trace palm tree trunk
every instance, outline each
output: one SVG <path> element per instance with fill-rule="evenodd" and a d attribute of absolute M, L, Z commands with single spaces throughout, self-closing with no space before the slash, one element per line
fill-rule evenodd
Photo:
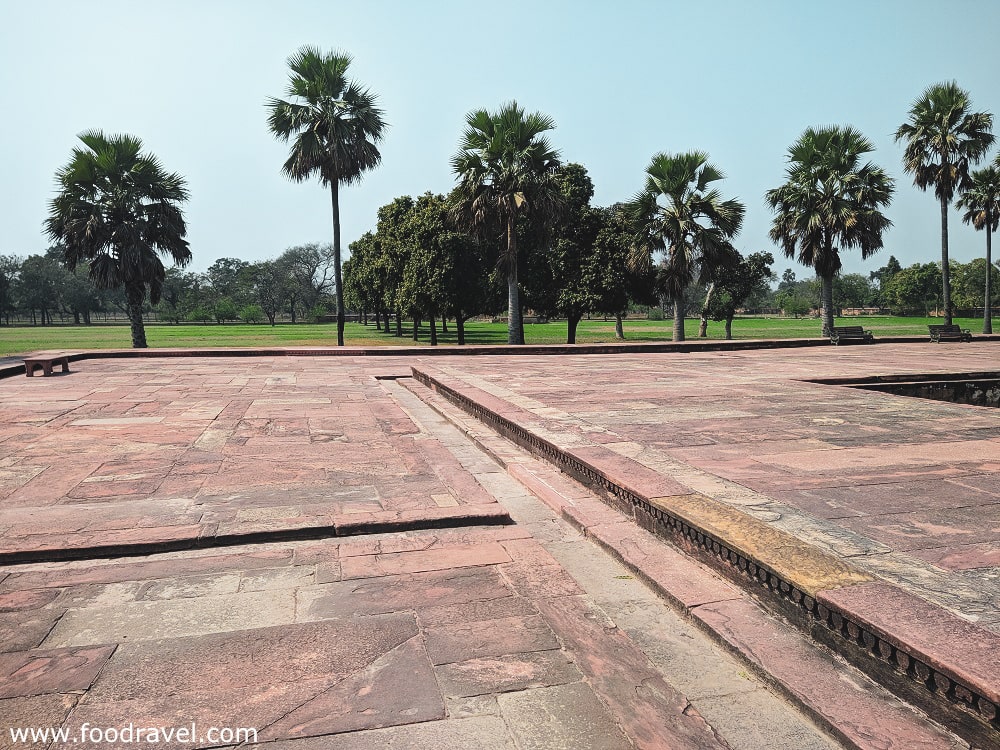
<path fill-rule="evenodd" d="M 127 313 L 130 323 L 132 343 L 133 348 L 147 348 L 147 344 L 142 316 L 142 307 L 145 294 L 144 286 L 126 286 L 126 305 Z"/>
<path fill-rule="evenodd" d="M 615 335 L 616 339 L 620 340 L 624 340 L 623 321 L 623 317 L 621 313 L 616 314 L 615 331 Z"/>
<path fill-rule="evenodd" d="M 944 196 L 940 198 L 941 209 L 941 224 L 942 228 L 941 239 L 942 263 L 942 298 L 944 310 L 944 325 L 952 325 L 952 314 L 950 280 L 948 234 L 948 210 L 949 202 Z"/>
<path fill-rule="evenodd" d="M 341 235 L 339 205 L 339 182 L 335 178 L 331 183 L 331 196 L 333 219 L 333 232 L 334 240 L 333 244 L 334 256 L 335 289 L 337 313 L 337 346 L 344 346 L 344 338 L 345 316 L 342 277 L 341 248 Z"/>
<path fill-rule="evenodd" d="M 711 282 L 708 287 L 702 308 L 699 329 L 699 337 L 703 338 L 707 337 L 707 329 L 709 312 L 709 308 L 712 296 L 715 289 L 715 282 Z"/>
<path fill-rule="evenodd" d="M 683 291 L 673 302 L 673 333 L 672 340 L 676 342 L 685 340 L 684 324 L 685 306 Z"/>
<path fill-rule="evenodd" d="M 732 330 L 733 314 L 728 314 L 725 320 L 725 340 L 732 340 Z"/>
<path fill-rule="evenodd" d="M 992 311 L 991 307 L 992 287 L 991 226 L 990 217 L 987 215 L 987 223 L 985 227 L 986 233 L 986 266 L 983 334 L 992 334 Z"/>
<path fill-rule="evenodd" d="M 507 220 L 508 304 L 508 345 L 524 345 L 523 322 L 519 297 L 518 280 L 517 254 L 516 226 L 513 216 L 509 216 Z"/>
<path fill-rule="evenodd" d="M 834 325 L 832 292 L 833 284 L 833 277 L 826 274 L 821 277 L 821 296 L 822 336 L 830 336 Z"/>

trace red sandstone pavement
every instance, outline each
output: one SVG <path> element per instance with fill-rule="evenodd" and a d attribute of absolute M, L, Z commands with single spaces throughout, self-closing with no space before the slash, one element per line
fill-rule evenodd
<path fill-rule="evenodd" d="M 821 378 L 917 373 L 1000 371 L 1000 347 L 992 342 L 959 346 L 912 344 L 733 352 L 563 358 L 557 364 L 549 357 L 475 358 L 419 366 L 477 390 L 501 404 L 513 405 L 530 429 L 583 457 L 598 455 L 617 460 L 630 480 L 645 471 L 675 485 L 648 489 L 650 496 L 702 492 L 727 502 L 857 564 L 873 574 L 984 627 L 1000 631 L 1000 410 L 807 382 Z"/>
<path fill-rule="evenodd" d="M 741 733 L 720 736 L 630 637 L 601 622 L 603 614 L 524 526 L 485 526 L 508 515 L 473 467 L 482 459 L 419 427 L 375 375 L 402 376 L 416 363 L 518 409 L 539 433 L 596 460 L 611 454 L 629 459 L 630 480 L 663 496 L 684 488 L 714 495 L 851 561 L 921 600 L 989 628 L 997 624 L 991 507 L 997 507 L 998 419 L 994 412 L 800 382 L 800 378 L 866 373 L 994 369 L 993 347 L 976 344 L 943 348 L 891 346 L 739 353 L 580 357 L 332 359 L 310 358 L 84 360 L 67 376 L 0 381 L 0 518 L 5 552 L 57 557 L 66 547 L 86 556 L 133 544 L 143 551 L 173 542 L 234 543 L 243 535 L 311 532 L 335 538 L 105 560 L 0 567 L 0 715 L 5 726 L 119 726 L 132 718 L 162 726 L 192 722 L 255 727 L 266 742 L 333 735 L 375 742 L 379 726 L 440 726 L 448 741 L 429 735 L 392 747 L 461 746 L 490 737 L 497 747 L 706 747 L 741 746 Z M 723 631 L 742 618 L 760 632 L 772 632 L 737 594 L 708 595 L 719 582 L 676 593 L 697 607 L 708 628 Z M 954 747 L 952 739 L 908 718 L 875 728 L 860 722 L 852 747 Z M 600 507 L 582 505 L 595 537 L 635 550 L 635 533 L 608 522 Z M 381 523 L 416 529 L 393 535 L 344 537 Z M 746 650 L 767 661 L 767 640 Z M 946 629 L 925 644 L 930 651 L 950 636 Z M 951 511 L 974 508 L 977 522 Z M 833 502 L 851 512 L 821 513 Z M 873 486 L 880 496 L 850 489 Z M 909 553 L 939 550 L 937 558 Z"/>

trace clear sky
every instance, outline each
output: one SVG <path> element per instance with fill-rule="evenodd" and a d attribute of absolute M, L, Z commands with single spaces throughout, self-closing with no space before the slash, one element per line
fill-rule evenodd
<path fill-rule="evenodd" d="M 902 147 L 891 138 L 914 100 L 930 84 L 953 79 L 970 92 L 978 110 L 1000 113 L 1000 3 L 996 0 L 785 0 L 505 2 L 286 0 L 171 0 L 160 2 L 93 0 L 0 0 L 0 85 L 5 123 L 0 140 L 0 253 L 26 256 L 48 246 L 41 227 L 55 189 L 54 172 L 68 161 L 78 133 L 91 129 L 136 134 L 165 166 L 187 177 L 192 197 L 186 208 L 194 270 L 203 270 L 219 257 L 266 260 L 299 243 L 332 241 L 329 193 L 315 181 L 296 185 L 279 173 L 288 149 L 270 135 L 265 121 L 267 97 L 285 95 L 288 56 L 305 43 L 354 55 L 351 74 L 376 92 L 390 127 L 381 147 L 383 165 L 340 193 L 345 245 L 375 226 L 377 208 L 400 195 L 448 191 L 455 183 L 449 166 L 470 109 L 494 109 L 509 99 L 552 116 L 558 127 L 549 135 L 564 159 L 585 164 L 596 186 L 595 204 L 606 205 L 632 197 L 642 186 L 644 170 L 655 151 L 703 150 L 728 175 L 721 188 L 747 205 L 747 219 L 736 244 L 744 252 L 775 249 L 767 236 L 771 218 L 762 195 L 783 181 L 786 149 L 809 125 L 852 124 L 876 144 L 872 159 L 898 179 L 885 250 L 864 263 L 855 252 L 844 253 L 845 271 L 867 273 L 895 255 L 903 265 L 939 259 L 939 213 L 933 194 L 918 191 L 901 168 Z M 952 213 L 951 256 L 964 263 L 984 253 L 985 239 Z M 774 269 L 793 267 L 800 279 L 810 271 L 780 256 Z"/>

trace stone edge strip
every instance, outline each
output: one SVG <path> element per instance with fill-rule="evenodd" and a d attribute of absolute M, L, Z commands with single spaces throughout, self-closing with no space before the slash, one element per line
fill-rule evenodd
<path fill-rule="evenodd" d="M 823 346 L 830 346 L 829 340 L 820 338 L 806 339 L 702 340 L 695 341 L 642 343 L 622 342 L 595 344 L 522 345 L 518 346 L 496 345 L 444 346 L 439 347 L 417 346 L 335 347 L 298 348 L 294 347 L 177 349 L 163 348 L 94 350 L 66 352 L 70 362 L 92 359 L 111 359 L 191 357 L 324 356 L 343 356 L 350 357 L 486 355 L 552 355 L 665 353 L 797 348 Z M 874 343 L 928 343 L 928 338 L 914 336 L 879 337 Z M 24 364 L 7 364 L 0 367 L 0 379 L 25 374 Z M 999 335 L 976 335 L 975 341 L 1000 341 Z M 30 352 L 10 359 L 30 357 Z"/>
<path fill-rule="evenodd" d="M 441 509 L 459 511 L 431 516 L 404 518 L 397 517 L 354 519 L 349 517 L 331 524 L 249 532 L 241 532 L 134 543 L 99 545 L 76 548 L 49 548 L 5 551 L 0 551 L 0 566 L 30 563 L 57 562 L 129 557 L 199 549 L 211 549 L 254 544 L 325 539 L 384 533 L 482 526 L 510 525 L 514 522 L 503 508 L 478 509 L 470 512 L 467 507 L 456 509 Z"/>
<path fill-rule="evenodd" d="M 872 627 L 865 618 L 835 604 L 822 590 L 808 591 L 778 573 L 773 567 L 740 549 L 738 545 L 699 526 L 693 517 L 684 518 L 626 487 L 607 473 L 576 457 L 448 384 L 439 376 L 412 367 L 414 379 L 509 439 L 597 492 L 607 503 L 631 516 L 639 526 L 670 541 L 709 564 L 734 582 L 755 592 L 810 635 L 840 653 L 878 681 L 919 705 L 943 708 L 960 720 L 963 715 L 975 723 L 963 722 L 955 730 L 992 746 L 1000 736 L 997 687 L 967 679 L 960 667 L 937 661 L 931 666 L 919 648 L 910 648 L 907 639 L 885 630 Z M 1000 636 L 980 628 L 982 648 L 988 651 L 1000 649 Z M 504 403 L 505 411 L 520 412 L 519 407 Z M 462 391 L 479 391 L 463 383 Z"/>

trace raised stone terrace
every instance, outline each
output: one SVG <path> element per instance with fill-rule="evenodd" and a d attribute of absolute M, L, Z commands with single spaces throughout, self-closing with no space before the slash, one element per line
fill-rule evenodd
<path fill-rule="evenodd" d="M 59 741 L 14 742 L 10 727 L 63 727 L 81 745 L 80 727 L 162 726 L 253 727 L 259 742 L 274 748 L 477 747 L 986 748 L 1000 745 L 1000 410 L 900 396 L 820 380 L 1000 371 L 996 342 L 586 355 L 363 356 L 364 352 L 310 352 L 313 356 L 133 356 L 76 359 L 69 374 L 0 380 L 0 747 L 60 747 Z M 205 738 L 184 748 L 225 745 Z"/>

